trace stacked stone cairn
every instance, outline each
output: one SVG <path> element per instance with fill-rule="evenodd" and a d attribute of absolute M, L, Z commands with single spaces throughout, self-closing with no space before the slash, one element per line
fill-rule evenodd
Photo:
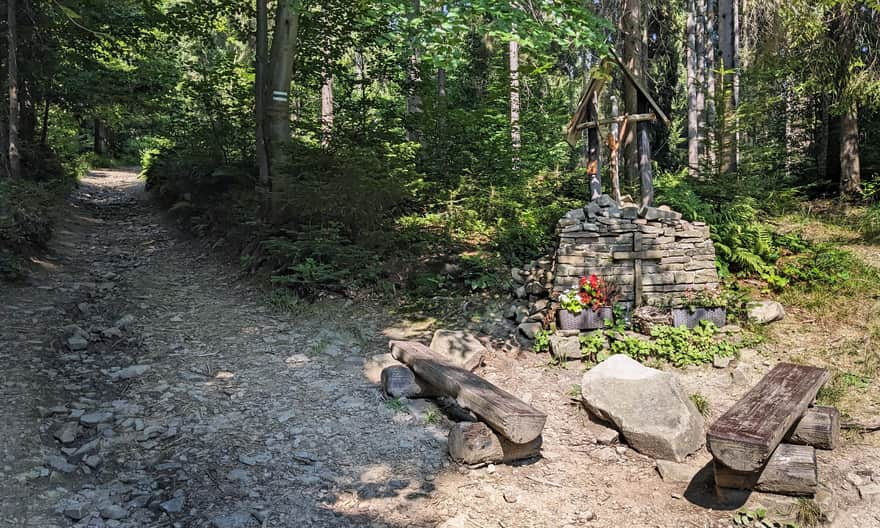
<path fill-rule="evenodd" d="M 557 225 L 558 244 L 554 254 L 531 263 L 524 269 L 512 269 L 515 301 L 508 310 L 507 316 L 516 321 L 520 334 L 532 340 L 536 332 L 550 323 L 558 306 L 554 301 L 560 293 L 576 285 L 580 277 L 594 274 L 617 285 L 620 295 L 618 302 L 633 309 L 636 299 L 636 265 L 641 268 L 641 304 L 648 306 L 667 306 L 681 299 L 686 291 L 719 287 L 719 280 L 715 266 L 715 250 L 706 223 L 684 221 L 680 214 L 664 206 L 647 208 L 641 216 L 638 207 L 626 196 L 619 204 L 607 195 L 602 195 L 580 208 L 567 212 Z"/>

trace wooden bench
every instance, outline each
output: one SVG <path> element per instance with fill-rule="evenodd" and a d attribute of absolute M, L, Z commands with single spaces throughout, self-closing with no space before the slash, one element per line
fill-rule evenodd
<path fill-rule="evenodd" d="M 410 341 L 390 341 L 391 353 L 394 358 L 410 367 L 420 381 L 429 387 L 434 393 L 454 398 L 460 406 L 471 411 L 500 435 L 516 444 L 525 444 L 536 441 L 541 435 L 547 416 L 542 412 L 473 373 L 449 363 L 421 343 Z"/>
<path fill-rule="evenodd" d="M 819 390 L 830 377 L 826 369 L 788 363 L 779 363 L 767 375 L 712 425 L 707 434 L 707 446 L 717 462 L 737 472 L 755 472 L 764 467 L 777 447 L 795 423 L 799 421 L 815 398 Z"/>

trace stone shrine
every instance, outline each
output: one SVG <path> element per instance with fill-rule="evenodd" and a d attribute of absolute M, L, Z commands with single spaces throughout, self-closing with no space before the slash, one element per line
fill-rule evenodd
<path fill-rule="evenodd" d="M 665 305 L 682 297 L 686 290 L 718 287 L 719 280 L 715 265 L 715 251 L 706 223 L 682 220 L 680 214 L 665 207 L 646 207 L 639 216 L 640 206 L 625 200 L 618 204 L 609 196 L 603 194 L 583 207 L 569 211 L 558 223 L 558 245 L 555 258 L 553 292 L 557 294 L 576 285 L 580 277 L 595 274 L 618 285 L 620 290 L 619 302 L 631 307 L 645 305 Z"/>

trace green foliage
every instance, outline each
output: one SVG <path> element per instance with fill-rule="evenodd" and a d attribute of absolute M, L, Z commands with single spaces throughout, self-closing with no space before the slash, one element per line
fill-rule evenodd
<path fill-rule="evenodd" d="M 580 348 L 583 356 L 587 361 L 600 362 L 607 358 L 607 354 L 605 351 L 607 343 L 607 339 L 603 331 L 595 331 L 589 333 L 583 334 L 579 336 Z"/>
<path fill-rule="evenodd" d="M 552 332 L 543 329 L 538 331 L 535 335 L 535 339 L 533 345 L 533 350 L 536 352 L 544 352 L 549 351 L 550 347 L 550 343 L 549 339 L 552 334 Z"/>
<path fill-rule="evenodd" d="M 804 283 L 825 289 L 831 293 L 843 286 L 851 279 L 851 269 L 862 264 L 849 252 L 838 248 L 831 244 L 818 244 L 809 247 L 803 252 L 784 259 L 779 264 L 779 268 L 782 275 L 794 282 Z"/>
<path fill-rule="evenodd" d="M 651 358 L 666 361 L 677 367 L 707 363 L 713 361 L 715 356 L 723 357 L 732 356 L 736 352 L 737 346 L 716 338 L 717 327 L 709 321 L 700 321 L 700 325 L 692 330 L 682 327 L 674 327 L 656 324 L 651 331 L 652 341 L 627 336 L 614 338 L 611 343 L 611 354 L 624 354 L 643 362 Z"/>
<path fill-rule="evenodd" d="M 64 197 L 71 187 L 71 181 L 59 179 L 57 174 L 53 180 L 46 182 L 35 182 L 27 180 L 13 181 L 6 179 L 0 179 L 0 278 L 18 278 L 24 270 L 20 258 L 22 253 L 44 246 L 51 236 L 53 223 L 56 216 L 56 209 L 62 202 Z"/>
<path fill-rule="evenodd" d="M 699 412 L 703 417 L 708 417 L 711 411 L 709 402 L 702 394 L 698 393 L 694 393 L 688 396 L 691 401 L 692 401 Z"/>
<path fill-rule="evenodd" d="M 380 262 L 376 254 L 354 244 L 342 234 L 341 226 L 334 224 L 323 227 L 305 227 L 298 231 L 286 231 L 283 236 L 277 236 L 263 241 L 263 245 L 269 254 L 282 264 L 272 279 L 274 283 L 294 288 L 300 295 L 311 295 L 324 288 L 347 291 L 374 284 L 379 280 L 381 271 Z"/>
<path fill-rule="evenodd" d="M 782 523 L 768 519 L 766 510 L 762 508 L 754 510 L 740 510 L 733 514 L 732 520 L 734 525 L 752 528 L 800 528 L 797 524 L 789 523 Z"/>

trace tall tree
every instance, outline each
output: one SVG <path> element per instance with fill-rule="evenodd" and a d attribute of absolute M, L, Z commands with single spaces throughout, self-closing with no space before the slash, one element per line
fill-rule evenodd
<path fill-rule="evenodd" d="M 265 128 L 266 114 L 266 75 L 268 47 L 268 27 L 267 0 L 256 0 L 256 39 L 255 62 L 255 84 L 254 88 L 255 102 L 255 124 L 256 158 L 258 169 L 258 191 L 260 195 L 261 205 L 263 215 L 267 215 L 272 207 L 269 201 L 269 193 L 271 185 Z"/>
<path fill-rule="evenodd" d="M 271 98 L 267 106 L 266 127 L 267 150 L 269 155 L 269 166 L 272 185 L 272 216 L 277 221 L 284 218 L 285 201 L 289 190 L 289 177 L 284 173 L 289 164 L 290 130 L 290 110 L 289 99 L 293 70 L 294 55 L 296 50 L 300 11 L 301 5 L 300 0 L 280 0 L 277 5 L 275 25 L 269 61 Z"/>
<path fill-rule="evenodd" d="M 511 145 L 513 150 L 514 161 L 514 167 L 517 164 L 521 142 L 520 119 L 520 91 L 519 68 L 519 43 L 515 38 L 510 40 L 509 45 L 509 74 L 510 90 L 509 94 L 510 110 Z"/>
<path fill-rule="evenodd" d="M 687 123 L 688 171 L 692 177 L 698 175 L 700 155 L 699 131 L 700 109 L 697 103 L 697 94 L 703 87 L 698 86 L 697 69 L 697 29 L 698 25 L 697 21 L 696 4 L 695 0 L 689 0 L 686 28 L 687 40 L 686 60 L 687 92 Z"/>
<path fill-rule="evenodd" d="M 736 72 L 738 65 L 738 30 L 739 26 L 738 15 L 738 0 L 718 0 L 718 33 L 722 64 L 722 72 L 721 95 L 720 99 L 723 104 L 722 124 L 718 148 L 721 154 L 720 165 L 721 174 L 734 174 L 737 169 L 737 155 L 738 149 L 735 116 L 738 86 Z"/>
<path fill-rule="evenodd" d="M 21 157 L 19 149 L 19 137 L 20 115 L 18 64 L 17 37 L 17 0 L 7 0 L 7 23 L 8 53 L 7 64 L 9 109 L 8 114 L 8 170 L 10 177 L 17 179 L 21 177 Z"/>
<path fill-rule="evenodd" d="M 643 80 L 641 29 L 641 0 L 624 0 L 624 11 L 622 15 L 623 51 L 623 62 L 632 74 L 639 80 Z M 636 127 L 628 127 L 623 140 L 625 165 L 624 167 L 625 181 L 631 188 L 638 181 L 639 173 L 638 147 L 636 137 Z M 638 103 L 639 99 L 637 86 L 627 78 L 624 78 L 624 107 L 627 114 L 634 115 L 640 112 Z"/>

